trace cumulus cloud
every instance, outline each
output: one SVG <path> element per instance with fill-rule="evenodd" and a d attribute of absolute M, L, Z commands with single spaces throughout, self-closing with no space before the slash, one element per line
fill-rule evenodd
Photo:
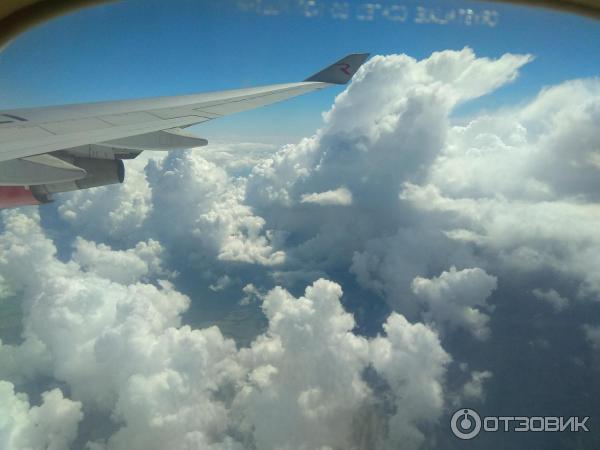
<path fill-rule="evenodd" d="M 59 388 L 42 393 L 42 403 L 38 406 L 31 406 L 25 394 L 15 393 L 13 384 L 0 380 L 0 442 L 0 448 L 7 450 L 38 449 L 61 450 L 68 449 L 76 437 L 78 424 L 82 420 L 81 403 L 65 399 Z"/>
<path fill-rule="evenodd" d="M 241 448 L 228 434 L 228 410 L 225 403 L 214 398 L 229 381 L 239 379 L 241 369 L 235 360 L 236 348 L 233 341 L 225 339 L 217 328 L 194 330 L 180 324 L 181 315 L 189 306 L 189 299 L 176 291 L 169 283 L 157 281 L 156 285 L 130 279 L 126 285 L 111 272 L 94 272 L 103 267 L 98 261 L 114 260 L 116 267 L 121 267 L 131 259 L 131 254 L 93 246 L 85 260 L 99 259 L 83 268 L 76 260 L 62 262 L 57 259 L 53 243 L 45 237 L 36 218 L 12 213 L 5 217 L 6 232 L 0 236 L 3 259 L 2 270 L 13 268 L 10 279 L 16 289 L 22 289 L 24 313 L 24 343 L 12 348 L 27 353 L 27 343 L 34 340 L 41 342 L 50 360 L 40 375 L 53 378 L 67 384 L 74 399 L 83 403 L 83 408 L 102 412 L 115 423 L 117 433 L 93 444 L 98 448 L 118 449 L 123 448 Z M 146 276 L 142 270 L 134 271 L 139 277 Z"/>
<path fill-rule="evenodd" d="M 440 417 L 443 405 L 443 389 L 439 381 L 444 374 L 444 367 L 452 358 L 440 347 L 438 336 L 422 323 L 410 324 L 403 316 L 393 313 L 383 326 L 388 336 L 387 342 L 379 337 L 373 341 L 373 367 L 380 372 L 395 393 L 399 396 L 396 411 L 389 423 L 391 438 L 389 443 L 397 445 L 402 442 L 403 448 L 414 449 L 419 448 L 426 438 L 423 432 L 412 421 L 427 422 Z M 397 376 L 404 372 L 407 376 Z M 426 377 L 421 376 L 428 373 Z"/>
<path fill-rule="evenodd" d="M 466 124 L 450 128 L 447 145 L 432 166 L 429 179 L 420 185 L 406 183 L 400 197 L 441 222 L 449 237 L 459 242 L 478 246 L 479 251 L 487 251 L 486 259 L 520 271 L 530 272 L 547 268 L 579 281 L 578 297 L 597 299 L 600 285 L 596 271 L 590 269 L 596 266 L 600 243 L 594 227 L 600 217 L 597 200 L 599 167 L 596 163 L 598 134 L 596 124 L 600 99 L 600 81 L 591 79 L 571 81 L 545 89 L 531 101 L 519 107 L 475 117 Z"/>
<path fill-rule="evenodd" d="M 485 382 L 493 377 L 492 372 L 488 371 L 472 371 L 471 376 L 468 382 L 464 384 L 461 391 L 462 397 L 465 401 L 481 401 L 485 400 L 485 396 L 484 387 Z"/>
<path fill-rule="evenodd" d="M 585 323 L 582 327 L 583 332 L 586 339 L 589 343 L 592 348 L 596 350 L 600 349 L 600 326 L 590 325 Z"/>
<path fill-rule="evenodd" d="M 270 231 L 265 229 L 265 220 L 254 214 L 251 207 L 243 203 L 245 179 L 228 174 L 225 169 L 217 166 L 204 157 L 204 153 L 192 150 L 185 152 L 171 152 L 167 156 L 151 152 L 127 163 L 127 182 L 120 186 L 112 186 L 80 191 L 65 196 L 58 208 L 59 215 L 73 226 L 74 230 L 87 238 L 107 240 L 107 232 L 113 242 L 135 245 L 142 239 L 153 239 L 177 248 L 182 240 L 186 241 L 185 249 L 191 249 L 196 255 L 207 253 L 219 260 L 272 265 L 281 264 L 285 259 L 285 253 L 275 248 L 278 238 Z M 205 156 L 220 162 L 219 152 L 210 152 Z M 242 144 L 231 145 L 234 154 L 245 148 Z M 241 168 L 233 169 L 226 165 L 233 172 Z M 258 145 L 261 152 L 266 150 Z"/>
<path fill-rule="evenodd" d="M 486 301 L 497 285 L 497 278 L 488 274 L 483 270 L 479 268 L 466 269 L 458 271 L 453 266 L 450 271 L 444 272 L 438 277 L 430 279 L 419 277 L 415 278 L 412 283 L 412 289 L 415 295 L 425 303 L 427 310 L 424 314 L 425 319 L 435 324 L 439 327 L 463 327 L 479 339 L 486 339 L 489 335 L 490 331 L 488 327 L 489 316 L 480 310 L 490 310 L 494 308 Z"/>
<path fill-rule="evenodd" d="M 152 240 L 145 242 L 139 242 L 134 248 L 122 251 L 114 250 L 106 245 L 87 241 L 81 238 L 77 238 L 74 245 L 73 261 L 79 264 L 84 271 L 91 272 L 109 280 L 123 284 L 131 284 L 143 279 L 153 276 L 170 276 L 162 267 L 162 258 L 164 250 L 159 242 Z"/>
<path fill-rule="evenodd" d="M 224 169 L 229 175 L 234 177 L 247 176 L 251 173 L 252 169 L 263 160 L 269 157 L 278 150 L 274 144 L 256 143 L 240 143 L 218 142 L 211 141 L 209 145 L 198 150 L 202 153 L 202 157 L 207 160 Z"/>
<path fill-rule="evenodd" d="M 569 299 L 562 297 L 555 289 L 544 290 L 537 288 L 532 291 L 533 295 L 537 298 L 548 303 L 555 311 L 559 312 L 563 310 L 569 306 Z"/>
<path fill-rule="evenodd" d="M 350 265 L 355 252 L 362 252 L 372 239 L 385 239 L 397 232 L 401 225 L 410 226 L 415 216 L 398 201 L 398 195 L 405 181 L 419 182 L 424 180 L 430 166 L 444 147 L 449 125 L 449 114 L 457 104 L 491 92 L 517 76 L 519 68 L 531 59 L 526 55 L 506 55 L 499 59 L 476 58 L 472 50 L 466 48 L 461 51 L 447 51 L 433 54 L 430 58 L 418 61 L 405 55 L 375 56 L 361 68 L 348 88 L 336 98 L 334 105 L 324 115 L 324 126 L 312 136 L 292 145 L 288 145 L 256 166 L 248 179 L 245 198 L 268 223 L 269 228 L 285 231 L 287 256 L 290 262 L 299 261 L 323 268 L 331 268 Z M 323 208 L 318 215 L 307 215 L 303 202 L 331 197 L 341 186 L 352 193 L 352 203 L 343 209 Z"/>
<path fill-rule="evenodd" d="M 210 289 L 216 292 L 216 291 L 220 291 L 228 287 L 231 283 L 231 278 L 227 275 L 223 275 L 217 279 L 215 283 L 210 285 L 209 288 Z"/>
<path fill-rule="evenodd" d="M 296 298 L 282 288 L 275 288 L 263 297 L 262 308 L 268 320 L 268 328 L 246 348 L 239 349 L 215 327 L 196 329 L 181 325 L 181 316 L 190 301 L 165 281 L 143 282 L 151 273 L 134 267 L 127 282 L 103 267 L 106 260 L 119 269 L 144 254 L 143 247 L 121 252 L 80 240 L 72 259 L 64 263 L 57 258 L 54 243 L 43 234 L 37 217 L 12 212 L 4 215 L 6 229 L 0 236 L 3 274 L 8 268 L 13 289 L 22 291 L 24 314 L 24 342 L 9 349 L 26 353 L 31 342 L 39 343 L 49 362 L 28 377 L 51 377 L 67 385 L 74 400 L 65 399 L 57 390 L 45 395 L 42 411 L 61 411 L 46 428 L 58 428 L 56 449 L 66 448 L 75 435 L 82 409 L 102 412 L 116 424 L 116 433 L 91 443 L 91 448 L 198 448 L 241 449 L 250 443 L 259 448 L 354 448 L 355 421 L 366 414 L 390 433 L 371 435 L 367 429 L 361 439 L 373 440 L 371 448 L 386 448 L 402 441 L 409 448 L 418 448 L 424 439 L 422 425 L 436 422 L 444 407 L 443 382 L 450 356 L 444 351 L 435 332 L 423 324 L 412 324 L 399 314 L 392 314 L 383 326 L 384 333 L 370 340 L 354 333 L 355 318 L 342 307 L 340 285 L 323 279 L 306 288 L 304 296 Z M 363 375 L 370 366 L 390 387 L 395 406 L 393 415 L 378 407 L 382 400 Z M 23 398 L 17 395 L 22 409 L 28 411 Z"/>
<path fill-rule="evenodd" d="M 431 182 L 451 197 L 470 197 L 475 198 L 503 196 L 507 199 L 537 201 L 549 201 L 578 196 L 582 199 L 597 199 L 598 188 L 597 175 L 600 169 L 597 162 L 597 150 L 594 143 L 598 138 L 598 129 L 592 125 L 598 121 L 598 99 L 600 95 L 600 83 L 596 79 L 570 81 L 544 89 L 531 101 L 521 106 L 475 116 L 465 124 L 455 125 L 449 129 L 447 144 L 443 152 L 443 157 L 437 159 L 431 170 Z"/>
<path fill-rule="evenodd" d="M 108 233 L 134 239 L 135 233 L 138 233 L 152 209 L 151 190 L 143 170 L 149 154 L 127 162 L 127 180 L 122 184 L 77 191 L 62 195 L 58 209 L 59 215 L 70 224 L 85 232 L 87 236 L 96 236 Z"/>
<path fill-rule="evenodd" d="M 241 288 L 244 295 L 240 302 L 241 305 L 247 305 L 256 300 L 260 300 L 263 296 L 259 289 L 251 283 L 250 283 Z"/>
<path fill-rule="evenodd" d="M 379 420 L 388 421 L 389 435 L 374 436 L 368 446 L 374 448 L 401 443 L 406 449 L 418 448 L 424 437 L 417 424 L 435 422 L 443 410 L 443 379 L 450 357 L 442 348 L 435 332 L 421 324 L 412 324 L 398 314 L 391 315 L 384 325 L 385 334 L 371 340 L 352 334 L 355 323 L 351 314 L 344 311 L 340 304 L 341 290 L 340 285 L 321 279 L 306 289 L 303 297 L 296 299 L 282 289 L 274 289 L 264 298 L 263 309 L 269 320 L 269 328 L 266 334 L 258 338 L 249 349 L 241 352 L 242 359 L 253 368 L 250 374 L 251 384 L 243 389 L 237 401 L 255 430 L 256 443 L 258 448 L 355 448 L 364 438 L 355 435 L 354 425 L 360 414 L 378 415 L 373 406 L 376 398 L 361 376 L 369 364 L 388 383 L 394 396 L 397 413 Z"/>
<path fill-rule="evenodd" d="M 182 153 L 171 153 L 161 161 L 151 161 L 147 169 L 148 177 L 152 185 L 152 198 L 155 211 L 150 220 L 152 227 L 161 237 L 161 241 L 177 241 L 186 238 L 186 247 L 200 252 L 207 251 L 215 255 L 220 260 L 274 265 L 282 263 L 285 259 L 285 253 L 272 245 L 275 239 L 270 231 L 264 230 L 265 222 L 263 218 L 254 214 L 251 208 L 243 203 L 245 188 L 244 182 L 230 178 L 225 171 L 193 152 Z M 190 235 L 194 240 L 189 241 Z"/>
<path fill-rule="evenodd" d="M 600 241 L 595 229 L 600 216 L 599 204 L 562 200 L 535 202 L 497 198 L 453 198 L 445 196 L 438 188 L 432 185 L 421 186 L 407 185 L 401 197 L 424 211 L 447 213 L 449 220 L 444 225 L 446 235 L 454 241 L 473 244 L 489 254 L 489 259 L 518 271 L 531 271 L 548 268 L 579 280 L 580 286 L 577 294 L 583 297 L 597 298 L 600 291 L 600 279 L 595 267 Z"/>
<path fill-rule="evenodd" d="M 0 247 L 3 257 L 1 266 L 3 272 L 9 272 L 14 289 L 21 292 L 25 314 L 24 344 L 21 349 L 25 352 L 30 348 L 37 349 L 36 341 L 41 341 L 51 360 L 49 369 L 56 378 L 70 383 L 73 392 L 84 400 L 101 405 L 109 404 L 113 400 L 111 390 L 106 381 L 119 375 L 114 366 L 122 363 L 116 357 L 119 353 L 119 348 L 110 346 L 111 336 L 134 326 L 140 333 L 156 330 L 179 324 L 179 315 L 188 305 L 189 299 L 175 291 L 169 283 L 162 281 L 157 282 L 157 286 L 130 279 L 124 285 L 121 276 L 97 263 L 89 264 L 86 270 L 73 260 L 63 263 L 56 258 L 56 249 L 51 241 L 45 237 L 36 218 L 13 213 L 5 216 L 6 232 L 0 236 Z M 110 256 L 110 249 L 104 248 L 99 252 L 93 252 L 101 261 L 114 260 L 117 267 L 124 267 L 130 256 L 127 252 L 116 252 Z M 91 363 L 105 348 L 105 361 L 93 370 Z M 89 271 L 90 268 L 100 269 L 102 275 Z M 141 271 L 134 271 L 138 276 L 146 275 Z M 136 361 L 132 359 L 128 363 L 135 366 Z"/>
<path fill-rule="evenodd" d="M 313 203 L 321 205 L 339 205 L 346 206 L 352 204 L 352 193 L 347 189 L 341 186 L 340 188 L 333 190 L 318 193 L 304 194 L 301 197 L 301 203 Z"/>

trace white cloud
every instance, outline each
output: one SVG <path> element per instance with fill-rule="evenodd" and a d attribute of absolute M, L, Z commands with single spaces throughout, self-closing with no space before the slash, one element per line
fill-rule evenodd
<path fill-rule="evenodd" d="M 71 224 L 75 232 L 85 237 L 133 245 L 144 239 L 157 239 L 174 247 L 185 237 L 187 250 L 191 249 L 196 254 L 206 254 L 223 261 L 236 261 L 269 265 L 281 264 L 285 259 L 285 253 L 273 247 L 277 239 L 270 230 L 264 230 L 265 220 L 254 214 L 251 207 L 243 203 L 245 188 L 245 178 L 228 175 L 226 169 L 236 176 L 249 170 L 245 165 L 254 164 L 261 155 L 271 151 L 271 147 L 258 144 L 220 144 L 205 155 L 203 151 L 196 150 L 168 153 L 146 152 L 134 160 L 126 162 L 127 180 L 122 186 L 111 186 L 81 191 L 66 195 L 58 208 L 61 217 Z M 251 161 L 237 165 L 233 157 L 248 148 L 258 153 Z M 209 159 L 224 164 L 225 169 L 214 165 Z"/>
<path fill-rule="evenodd" d="M 427 310 L 424 314 L 425 320 L 433 323 L 439 327 L 463 327 L 476 337 L 483 340 L 489 336 L 490 331 L 488 327 L 489 316 L 482 312 L 493 310 L 492 306 L 488 304 L 487 300 L 497 285 L 497 279 L 479 268 L 465 269 L 458 271 L 453 266 L 448 272 L 444 272 L 438 277 L 430 279 L 419 277 L 415 278 L 412 283 L 412 290 L 417 297 L 425 303 Z"/>
<path fill-rule="evenodd" d="M 0 447 L 5 450 L 41 449 L 54 450 L 68 450 L 77 435 L 77 427 L 83 416 L 81 409 L 81 403 L 64 398 L 62 392 L 57 389 L 43 393 L 41 406 L 30 406 L 27 395 L 14 392 L 14 386 L 10 383 L 0 380 Z"/>
<path fill-rule="evenodd" d="M 389 443 L 408 449 L 418 449 L 425 440 L 425 435 L 414 423 L 437 421 L 443 410 L 443 390 L 441 382 L 444 376 L 445 366 L 452 359 L 441 347 L 437 334 L 422 323 L 411 324 L 401 315 L 393 313 L 384 324 L 384 329 L 387 335 L 386 339 L 379 337 L 372 342 L 372 365 L 389 384 L 396 396 L 396 413 L 389 419 Z"/>
<path fill-rule="evenodd" d="M 254 341 L 250 349 L 241 351 L 241 358 L 249 368 L 251 383 L 240 392 L 233 409 L 242 411 L 248 428 L 253 427 L 257 448 L 290 448 L 307 449 L 327 447 L 339 447 L 352 448 L 351 435 L 352 420 L 357 410 L 370 398 L 370 389 L 360 377 L 369 360 L 369 344 L 367 340 L 351 333 L 354 323 L 352 316 L 344 311 L 339 301 L 341 290 L 339 286 L 328 281 L 321 280 L 306 289 L 304 297 L 297 299 L 280 288 L 270 292 L 264 299 L 263 309 L 269 320 L 268 332 Z"/>
<path fill-rule="evenodd" d="M 122 184 L 77 191 L 56 197 L 60 203 L 58 210 L 61 217 L 88 237 L 102 236 L 107 233 L 118 235 L 122 238 L 134 239 L 152 210 L 151 189 L 143 169 L 147 162 L 149 154 L 126 162 L 126 181 Z"/>
<path fill-rule="evenodd" d="M 12 345 L 4 344 L 0 339 L 0 380 L 7 380 L 16 385 L 21 385 L 36 378 L 40 374 L 46 374 L 51 372 L 52 360 L 47 351 L 45 344 L 40 339 L 35 336 L 29 336 L 24 342 L 19 345 Z"/>
<path fill-rule="evenodd" d="M 488 58 L 476 57 L 472 49 L 467 47 L 459 51 L 446 50 L 434 53 L 429 57 L 419 61 L 405 55 L 374 56 L 359 72 L 348 89 L 339 95 L 334 106 L 325 116 L 326 122 L 331 125 L 334 131 L 350 131 L 358 126 L 373 129 L 394 125 L 393 116 L 399 111 L 417 106 L 414 99 L 423 96 L 436 103 L 436 107 L 445 111 L 459 103 L 485 95 L 516 79 L 519 69 L 533 59 L 528 55 L 506 54 L 494 60 Z M 411 110 L 417 114 L 428 112 Z"/>
<path fill-rule="evenodd" d="M 459 242 L 477 246 L 479 252 L 488 250 L 485 256 L 489 263 L 500 263 L 515 270 L 529 272 L 546 267 L 580 282 L 578 296 L 597 298 L 600 291 L 600 279 L 593 267 L 597 267 L 600 242 L 596 229 L 600 214 L 597 202 L 600 170 L 596 143 L 600 137 L 596 124 L 600 108 L 600 81 L 592 79 L 570 81 L 543 90 L 536 98 L 521 106 L 472 119 L 466 125 L 451 127 L 448 137 L 448 144 L 433 165 L 427 184 L 406 184 L 401 197 L 423 211 L 443 213 L 429 214 L 430 220 L 440 220 L 448 236 Z"/>
<path fill-rule="evenodd" d="M 486 371 L 471 371 L 471 377 L 468 382 L 463 385 L 462 389 L 461 396 L 463 400 L 470 401 L 481 401 L 485 400 L 485 396 L 484 387 L 485 382 L 493 377 L 492 372 L 486 370 Z"/>
<path fill-rule="evenodd" d="M 224 170 L 209 162 L 194 152 L 171 153 L 162 161 L 152 161 L 147 169 L 148 177 L 152 187 L 152 196 L 154 211 L 149 224 L 160 234 L 161 242 L 185 240 L 185 249 L 197 252 L 209 252 L 222 261 L 235 261 L 268 265 L 281 264 L 285 259 L 285 253 L 274 248 L 272 233 L 264 230 L 265 222 L 263 218 L 254 214 L 251 208 L 243 203 L 245 185 L 243 181 L 231 179 Z"/>
<path fill-rule="evenodd" d="M 470 243 L 487 252 L 488 260 L 508 266 L 514 270 L 528 272 L 546 267 L 580 280 L 579 296 L 598 298 L 600 291 L 600 276 L 593 268 L 597 266 L 600 247 L 600 238 L 596 230 L 600 214 L 600 206 L 596 203 L 588 203 L 577 200 L 561 200 L 538 202 L 501 198 L 453 198 L 444 196 L 437 187 L 430 185 L 423 186 L 407 185 L 401 197 L 424 211 L 445 213 L 449 220 L 442 225 L 450 238 L 460 243 Z"/>
<path fill-rule="evenodd" d="M 244 295 L 240 302 L 241 305 L 247 305 L 254 301 L 254 300 L 258 300 L 262 298 L 263 294 L 251 282 L 242 288 Z"/>
<path fill-rule="evenodd" d="M 250 384 L 241 390 L 234 406 L 241 408 L 254 431 L 258 448 L 356 448 L 359 441 L 371 448 L 384 448 L 384 441 L 393 447 L 401 442 L 404 448 L 417 448 L 424 438 L 418 424 L 435 422 L 443 410 L 443 380 L 450 357 L 442 348 L 435 333 L 422 324 L 412 324 L 398 314 L 392 314 L 384 325 L 385 334 L 371 340 L 353 334 L 354 320 L 340 305 L 341 286 L 326 280 L 318 280 L 298 299 L 278 287 L 265 296 L 263 309 L 270 323 L 266 333 L 254 341 L 250 349 L 241 351 L 241 358 L 251 369 Z M 374 401 L 372 391 L 362 378 L 362 373 L 370 364 L 391 386 L 398 412 L 390 417 L 378 417 L 389 422 L 389 435 L 370 437 L 377 440 L 364 443 L 371 430 L 362 429 L 363 436 L 357 436 L 354 424 L 360 414 L 370 414 L 377 424 L 377 411 L 371 409 Z"/>
<path fill-rule="evenodd" d="M 162 267 L 162 257 L 164 250 L 159 242 L 152 240 L 145 242 L 139 242 L 134 248 L 123 251 L 116 251 L 105 245 L 87 241 L 81 238 L 76 238 L 74 246 L 73 261 L 79 264 L 84 271 L 94 273 L 99 276 L 121 284 L 131 284 L 143 279 L 153 276 L 170 276 Z"/>
<path fill-rule="evenodd" d="M 405 181 L 421 182 L 426 177 L 430 166 L 444 147 L 451 110 L 457 104 L 488 93 L 516 77 L 519 68 L 530 60 L 529 56 L 507 55 L 496 60 L 477 58 L 469 48 L 459 51 L 445 51 L 419 61 L 404 55 L 374 56 L 361 68 L 348 88 L 336 98 L 335 103 L 325 115 L 325 127 L 294 145 L 288 145 L 255 167 L 247 183 L 245 201 L 253 206 L 267 222 L 269 229 L 280 230 L 287 239 L 286 254 L 290 263 L 303 264 L 324 269 L 350 266 L 355 252 L 362 252 L 372 239 L 385 239 L 395 234 L 401 224 L 421 228 L 413 221 L 414 214 L 398 202 L 398 195 Z M 352 193 L 352 204 L 344 208 L 324 208 L 317 214 L 306 215 L 306 207 L 298 202 L 328 197 L 341 186 Z"/>
<path fill-rule="evenodd" d="M 592 348 L 596 350 L 600 350 L 600 326 L 590 325 L 585 323 L 582 327 L 586 340 L 587 340 Z"/>
<path fill-rule="evenodd" d="M 208 146 L 197 150 L 201 153 L 203 158 L 224 169 L 232 177 L 247 176 L 251 173 L 252 169 L 263 160 L 269 157 L 278 150 L 274 144 L 256 143 L 232 143 L 211 141 Z"/>
<path fill-rule="evenodd" d="M 111 280 L 116 275 L 112 272 L 100 274 L 94 271 L 105 266 L 98 263 L 111 259 L 116 267 L 123 267 L 132 254 L 94 247 L 86 256 L 86 271 L 74 260 L 64 263 L 56 259 L 54 245 L 43 234 L 36 219 L 13 213 L 5 216 L 6 231 L 0 237 L 0 247 L 6 259 L 1 266 L 14 268 L 10 281 L 22 291 L 24 310 L 25 342 L 11 349 L 25 353 L 31 340 L 41 341 L 50 360 L 42 375 L 50 376 L 67 384 L 74 398 L 85 406 L 104 413 L 117 423 L 118 431 L 103 444 L 109 449 L 132 448 L 160 449 L 199 446 L 206 448 L 238 448 L 227 434 L 228 410 L 222 402 L 212 399 L 221 385 L 238 377 L 238 364 L 232 360 L 236 353 L 234 341 L 224 339 L 218 329 L 193 330 L 180 326 L 180 317 L 189 304 L 189 299 L 176 291 L 166 282 L 157 282 L 157 286 L 128 279 L 128 286 Z M 146 276 L 143 271 L 137 270 L 137 277 Z"/>
<path fill-rule="evenodd" d="M 413 317 L 419 317 L 422 310 L 423 302 L 416 298 L 411 288 L 414 279 L 429 272 L 439 273 L 448 267 L 447 264 L 476 265 L 469 251 L 456 246 L 439 231 L 437 221 L 426 222 L 417 221 L 414 227 L 403 227 L 389 237 L 382 237 L 369 240 L 362 251 L 356 251 L 353 256 L 350 270 L 356 277 L 358 282 L 364 287 L 374 291 L 385 299 L 396 310 L 409 314 Z"/>
<path fill-rule="evenodd" d="M 541 300 L 546 302 L 553 307 L 555 311 L 559 312 L 563 310 L 569 306 L 569 299 L 562 297 L 555 289 L 544 290 L 537 288 L 532 291 L 532 293 L 535 297 Z"/>
<path fill-rule="evenodd" d="M 228 275 L 224 275 L 220 277 L 219 277 L 214 284 L 209 285 L 209 289 L 210 289 L 215 292 L 220 291 L 228 287 L 231 283 L 231 279 Z"/>
<path fill-rule="evenodd" d="M 498 60 L 476 58 L 471 50 L 467 48 L 459 52 L 448 51 L 437 53 L 420 62 L 405 55 L 375 56 L 364 65 L 348 88 L 336 98 L 334 105 L 325 115 L 325 126 L 312 137 L 304 139 L 296 145 L 285 146 L 271 158 L 256 167 L 250 181 L 248 198 L 254 202 L 279 202 L 290 205 L 298 190 L 309 186 L 315 192 L 331 191 L 332 186 L 344 186 L 354 194 L 358 207 L 376 199 L 365 195 L 357 198 L 357 193 L 388 194 L 385 198 L 393 202 L 404 180 L 418 178 L 442 148 L 447 127 L 447 115 L 456 102 L 471 99 L 493 91 L 504 82 L 515 78 L 519 68 L 530 60 L 529 56 L 507 55 Z"/>
<path fill-rule="evenodd" d="M 317 193 L 303 194 L 301 198 L 301 203 L 314 203 L 320 205 L 338 205 L 347 206 L 352 204 L 352 193 L 347 189 L 341 186 L 340 188 L 333 190 Z"/>
<path fill-rule="evenodd" d="M 179 323 L 190 301 L 166 282 L 156 281 L 156 285 L 141 281 L 152 273 L 136 267 L 146 248 L 118 251 L 79 239 L 74 259 L 63 263 L 57 258 L 54 244 L 44 235 L 35 214 L 29 217 L 14 211 L 4 215 L 5 230 L 0 236 L 1 268 L 13 290 L 22 292 L 25 330 L 23 344 L 4 350 L 26 354 L 34 342 L 42 348 L 34 352 L 50 359 L 43 367 L 29 367 L 29 376 L 51 377 L 68 385 L 74 402 L 54 391 L 45 398 L 46 409 L 68 411 L 57 417 L 66 440 L 74 438 L 80 416 L 79 405 L 108 415 L 118 430 L 106 439 L 92 443 L 92 448 L 129 449 L 189 448 L 242 449 L 242 442 L 254 442 L 258 448 L 353 448 L 356 431 L 353 425 L 359 416 L 371 415 L 374 423 L 389 423 L 390 433 L 376 437 L 363 429 L 375 448 L 406 441 L 407 448 L 417 448 L 423 440 L 422 425 L 435 422 L 444 408 L 443 380 L 450 357 L 442 348 L 436 333 L 423 324 L 410 324 L 404 317 L 393 313 L 384 326 L 385 334 L 371 340 L 354 334 L 355 319 L 341 307 L 341 286 L 323 279 L 308 287 L 303 297 L 297 298 L 279 287 L 264 296 L 262 307 L 269 322 L 268 329 L 254 340 L 249 348 L 237 349 L 234 341 L 224 338 L 217 327 L 195 330 Z M 374 406 L 381 400 L 362 376 L 370 365 L 391 387 L 397 406 L 391 417 Z M 115 268 L 134 266 L 126 281 L 104 267 L 107 260 Z M 22 358 L 21 364 L 33 363 L 33 358 Z M 0 359 L 9 355 L 0 348 Z"/>
<path fill-rule="evenodd" d="M 596 144 L 600 132 L 594 127 L 599 115 L 600 82 L 595 79 L 570 81 L 544 89 L 531 101 L 521 106 L 473 117 L 465 125 L 455 125 L 449 129 L 448 142 L 441 157 L 433 165 L 431 175 L 432 182 L 450 196 L 492 197 L 500 195 L 513 199 L 526 199 L 534 201 L 560 199 L 577 195 L 597 200 L 599 164 Z"/>

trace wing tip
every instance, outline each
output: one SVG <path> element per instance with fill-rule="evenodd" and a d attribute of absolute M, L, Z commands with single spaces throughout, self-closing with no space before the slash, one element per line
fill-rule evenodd
<path fill-rule="evenodd" d="M 308 82 L 323 82 L 333 84 L 345 84 L 349 82 L 353 76 L 367 59 L 370 55 L 370 53 L 353 53 L 346 56 L 329 66 L 319 72 L 304 80 Z"/>

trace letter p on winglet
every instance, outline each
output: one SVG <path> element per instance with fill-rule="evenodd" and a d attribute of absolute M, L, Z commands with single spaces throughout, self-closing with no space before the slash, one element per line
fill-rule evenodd
<path fill-rule="evenodd" d="M 352 77 L 363 63 L 365 62 L 369 55 L 368 53 L 357 53 L 348 55 L 319 72 L 304 80 L 307 82 L 321 82 L 335 84 L 346 84 Z"/>

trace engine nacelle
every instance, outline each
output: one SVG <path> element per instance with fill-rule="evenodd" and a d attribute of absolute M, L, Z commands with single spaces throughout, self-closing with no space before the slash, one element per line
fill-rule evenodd
<path fill-rule="evenodd" d="M 70 158 L 68 162 L 80 168 L 85 170 L 86 174 L 83 178 L 73 181 L 47 184 L 25 187 L 27 186 L 0 186 L 0 209 L 31 205 L 37 205 L 52 202 L 52 194 L 78 190 L 107 185 L 121 183 L 124 181 L 125 171 L 123 162 L 119 159 L 115 160 L 96 159 L 88 158 Z"/>
<path fill-rule="evenodd" d="M 22 186 L 0 186 L 0 208 L 10 208 L 31 205 L 39 205 L 51 201 L 46 195 L 38 193 Z"/>
<path fill-rule="evenodd" d="M 31 187 L 32 191 L 37 195 L 50 195 L 56 193 L 66 192 L 120 183 L 124 182 L 125 172 L 123 161 L 119 159 L 114 160 L 83 158 L 73 158 L 72 164 L 85 170 L 87 173 L 86 177 L 74 181 L 41 185 Z"/>

